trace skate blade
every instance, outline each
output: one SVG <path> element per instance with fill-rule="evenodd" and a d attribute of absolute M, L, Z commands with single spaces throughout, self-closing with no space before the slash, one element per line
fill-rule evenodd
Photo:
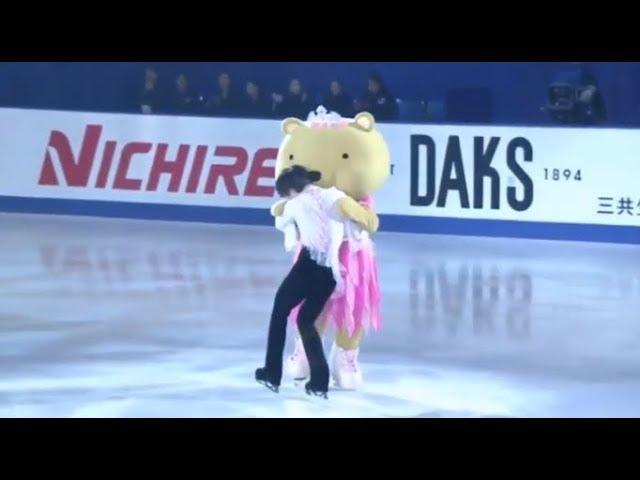
<path fill-rule="evenodd" d="M 279 391 L 279 387 L 262 380 L 257 380 L 258 383 L 266 387 L 270 390 L 275 393 L 278 393 Z"/>
<path fill-rule="evenodd" d="M 328 400 L 328 396 L 327 392 L 317 392 L 310 390 L 307 389 L 306 391 L 307 395 L 319 397 L 323 398 L 327 400 Z"/>

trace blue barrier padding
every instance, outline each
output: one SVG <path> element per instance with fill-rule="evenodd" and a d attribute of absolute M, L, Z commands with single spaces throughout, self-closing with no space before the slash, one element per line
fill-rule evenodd
<path fill-rule="evenodd" d="M 381 231 L 432 234 L 544 239 L 632 244 L 640 244 L 640 228 L 631 226 L 512 221 L 395 215 L 380 215 Z M 274 225 L 268 210 L 253 208 L 180 205 L 65 199 L 0 196 L 0 211 L 7 212 L 68 215 L 195 222 L 258 225 Z"/>

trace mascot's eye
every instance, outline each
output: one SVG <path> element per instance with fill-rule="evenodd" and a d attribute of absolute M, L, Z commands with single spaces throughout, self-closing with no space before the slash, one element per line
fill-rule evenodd
<path fill-rule="evenodd" d="M 293 160 L 294 156 L 295 155 L 291 154 L 289 156 L 289 160 Z"/>
<path fill-rule="evenodd" d="M 347 159 L 349 158 L 349 154 L 347 153 L 343 153 L 342 157 L 343 159 Z"/>

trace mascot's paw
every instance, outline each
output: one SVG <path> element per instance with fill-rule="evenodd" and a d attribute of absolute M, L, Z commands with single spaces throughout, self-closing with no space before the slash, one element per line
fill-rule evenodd
<path fill-rule="evenodd" d="M 362 386 L 363 382 L 363 374 L 358 362 L 359 349 L 347 350 L 339 348 L 334 341 L 330 355 L 329 363 L 333 379 L 337 387 L 346 390 L 356 390 Z"/>
<path fill-rule="evenodd" d="M 361 205 L 350 197 L 346 197 L 339 201 L 339 212 L 345 217 L 354 221 L 370 233 L 375 233 L 379 226 L 379 220 L 377 215 L 371 210 Z"/>
<path fill-rule="evenodd" d="M 310 369 L 301 338 L 297 338 L 293 353 L 286 359 L 285 366 L 287 373 L 295 380 L 302 380 L 308 378 L 310 374 Z"/>
<path fill-rule="evenodd" d="M 379 227 L 379 217 L 371 210 L 367 209 L 367 218 L 366 225 L 365 229 L 371 234 L 375 233 L 378 231 Z"/>
<path fill-rule="evenodd" d="M 271 210 L 271 215 L 275 217 L 281 216 L 283 213 L 286 201 L 287 200 L 281 200 L 276 203 L 271 207 L 270 212 Z"/>

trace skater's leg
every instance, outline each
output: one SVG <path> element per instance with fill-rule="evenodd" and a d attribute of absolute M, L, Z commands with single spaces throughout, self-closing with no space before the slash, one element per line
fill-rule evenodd
<path fill-rule="evenodd" d="M 309 364 L 311 378 L 309 383 L 316 389 L 320 391 L 328 391 L 329 369 L 323 350 L 321 338 L 316 328 L 315 323 L 332 293 L 336 285 L 330 269 L 319 266 L 313 282 L 313 287 L 307 295 L 301 308 L 298 320 L 298 325 Z"/>
<path fill-rule="evenodd" d="M 297 337 L 294 346 L 293 352 L 287 357 L 286 366 L 286 370 L 290 376 L 297 380 L 302 380 L 309 377 L 309 365 L 305 351 L 302 343 L 302 339 L 298 329 L 297 331 Z M 328 313 L 323 310 L 315 324 L 316 329 L 321 337 L 328 326 Z"/>
<path fill-rule="evenodd" d="M 282 359 L 286 336 L 287 317 L 292 309 L 303 299 L 305 286 L 305 266 L 304 259 L 298 261 L 281 284 L 276 294 L 272 311 L 269 328 L 265 366 L 270 382 L 276 385 L 280 384 L 282 373 Z"/>
<path fill-rule="evenodd" d="M 328 327 L 328 317 L 329 317 L 328 313 L 323 311 L 318 318 L 315 323 L 315 327 L 319 335 L 322 337 L 326 331 Z M 300 330 L 298 327 L 298 333 L 300 336 Z"/>

